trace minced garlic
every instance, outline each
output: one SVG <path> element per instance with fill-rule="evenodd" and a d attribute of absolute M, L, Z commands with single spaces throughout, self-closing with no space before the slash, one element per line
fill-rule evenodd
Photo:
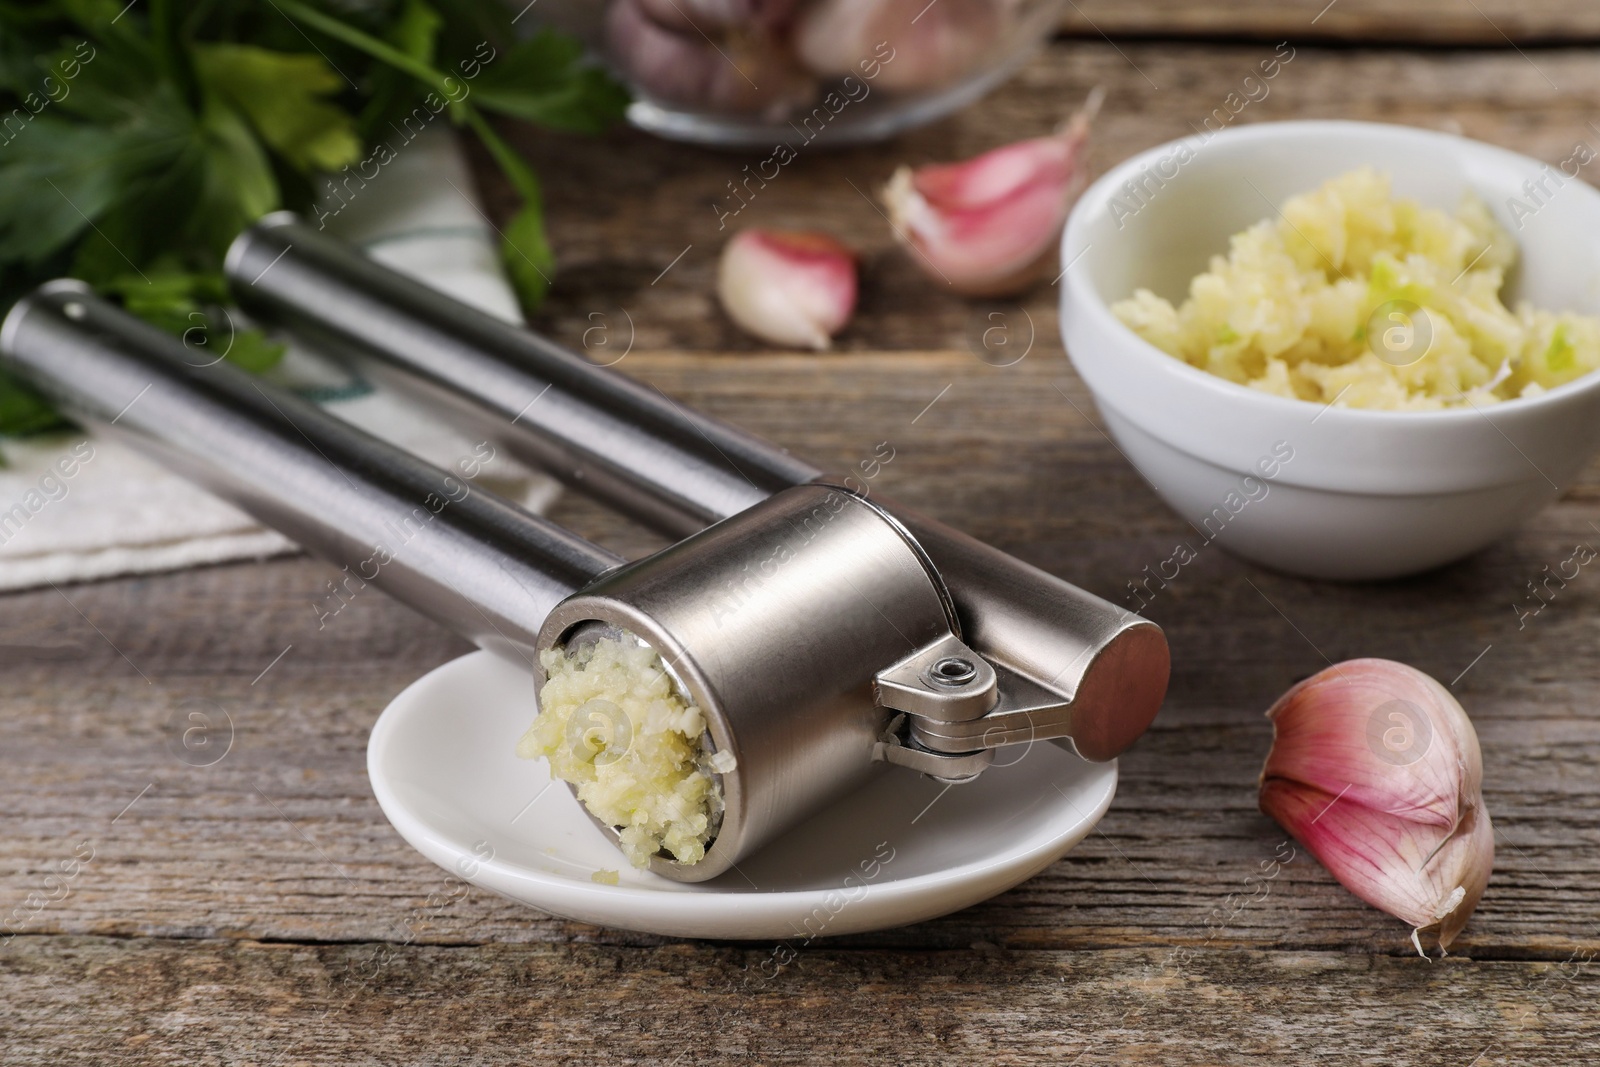
<path fill-rule="evenodd" d="M 1231 237 L 1229 255 L 1213 257 L 1207 271 L 1195 277 L 1180 307 L 1143 288 L 1112 306 L 1113 313 L 1151 344 L 1203 370 L 1265 393 L 1343 407 L 1418 411 L 1482 405 L 1534 395 L 1600 368 L 1600 317 L 1502 304 L 1499 291 L 1518 254 L 1516 244 L 1479 199 L 1467 197 L 1454 215 L 1392 196 L 1388 177 L 1367 166 L 1286 201 L 1280 214 Z"/>
<path fill-rule="evenodd" d="M 720 824 L 724 803 L 717 775 L 733 769 L 732 753 L 711 753 L 702 711 L 678 692 L 655 651 L 626 634 L 620 640 L 603 638 L 572 651 L 553 649 L 540 653 L 547 680 L 540 694 L 541 711 L 516 748 L 518 757 L 548 759 L 553 776 L 576 786 L 579 799 L 596 818 L 617 829 L 620 847 L 634 867 L 643 868 L 662 851 L 684 865 L 700 861 Z"/>

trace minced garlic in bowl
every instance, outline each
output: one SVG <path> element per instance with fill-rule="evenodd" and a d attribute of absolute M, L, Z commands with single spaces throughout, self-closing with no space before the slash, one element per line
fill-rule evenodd
<path fill-rule="evenodd" d="M 540 712 L 517 746 L 518 757 L 548 759 L 553 777 L 574 785 L 579 799 L 596 818 L 616 829 L 621 849 L 634 867 L 644 868 L 660 853 L 686 865 L 702 860 L 721 823 L 723 798 L 718 775 L 734 769 L 732 753 L 712 752 L 702 711 L 679 692 L 655 651 L 625 632 L 620 639 L 605 637 L 570 650 L 559 648 L 542 651 L 539 660 L 548 678 L 540 692 Z"/>
<path fill-rule="evenodd" d="M 1600 318 L 1503 304 L 1499 293 L 1517 255 L 1516 243 L 1476 197 L 1465 199 L 1454 215 L 1391 196 L 1389 179 L 1369 167 L 1346 173 L 1284 203 L 1279 214 L 1231 237 L 1229 255 L 1213 257 L 1207 271 L 1195 277 L 1180 307 L 1144 289 L 1112 306 L 1113 313 L 1148 342 L 1202 370 L 1268 394 L 1345 407 L 1407 411 L 1438 410 L 1529 397 L 1600 368 Z"/>

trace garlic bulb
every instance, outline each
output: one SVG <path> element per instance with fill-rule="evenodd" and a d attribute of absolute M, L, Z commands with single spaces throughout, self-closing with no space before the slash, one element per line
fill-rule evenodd
<path fill-rule="evenodd" d="M 1412 941 L 1421 953 L 1420 933 L 1433 931 L 1442 950 L 1459 934 L 1485 889 L 1493 863 L 1494 840 L 1490 818 L 1483 805 L 1481 754 L 1472 724 L 1458 702 L 1437 681 L 1407 665 L 1380 659 L 1361 659 L 1338 664 L 1289 689 L 1268 712 L 1275 738 L 1261 775 L 1259 806 L 1298 840 L 1353 894 L 1413 926 Z"/>
<path fill-rule="evenodd" d="M 831 337 L 848 322 L 858 297 L 855 253 L 826 233 L 750 230 L 737 234 L 725 248 L 719 265 L 718 294 L 724 308 L 737 325 L 757 337 L 779 346 L 828 349 Z"/>
<path fill-rule="evenodd" d="M 880 43 L 893 49 L 875 81 L 887 91 L 921 90 L 955 82 L 972 68 L 994 47 L 1001 35 L 1004 5 L 991 0 L 850 0 L 818 0 L 801 11 L 794 29 L 795 47 L 803 63 L 814 73 L 829 78 L 855 73 L 859 62 L 874 56 Z"/>
<path fill-rule="evenodd" d="M 815 85 L 771 36 L 758 32 L 732 32 L 716 43 L 692 25 L 675 28 L 652 19 L 642 0 L 614 0 L 607 13 L 607 51 L 626 77 L 645 93 L 667 103 L 731 113 L 781 116 L 815 95 Z"/>
<path fill-rule="evenodd" d="M 931 277 L 968 296 L 1005 296 L 1021 291 L 1037 280 L 1046 264 L 1051 263 L 1069 208 L 1083 184 L 1085 144 L 1102 95 L 1097 88 L 1086 103 L 1056 134 L 1005 146 L 960 163 L 898 168 L 883 194 L 896 237 L 912 249 L 914 261 Z"/>

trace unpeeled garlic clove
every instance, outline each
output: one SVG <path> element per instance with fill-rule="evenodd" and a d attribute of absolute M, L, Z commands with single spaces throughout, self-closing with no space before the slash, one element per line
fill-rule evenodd
<path fill-rule="evenodd" d="M 760 114 L 776 119 L 815 96 L 816 85 L 771 35 L 756 31 L 728 33 L 716 43 L 691 25 L 674 29 L 651 18 L 642 0 L 614 0 L 607 12 L 606 36 L 608 53 L 626 77 L 640 91 L 664 103 L 731 114 Z"/>
<path fill-rule="evenodd" d="M 1057 133 L 1005 146 L 960 163 L 898 168 L 883 193 L 896 238 L 911 248 L 914 260 L 929 276 L 966 295 L 992 297 L 1016 294 L 1034 282 L 1052 258 L 1069 209 L 1083 184 L 1085 144 L 1102 95 L 1097 89 L 1085 104 Z"/>
<path fill-rule="evenodd" d="M 1412 940 L 1421 953 L 1420 933 L 1434 932 L 1442 950 L 1460 933 L 1485 890 L 1493 863 L 1493 829 L 1483 803 L 1481 753 L 1471 721 L 1453 696 L 1430 676 L 1403 664 L 1381 659 L 1361 659 L 1338 664 L 1289 689 L 1267 713 L 1274 726 L 1274 742 L 1261 773 L 1259 807 L 1308 848 L 1331 874 L 1356 896 L 1413 926 Z"/>
<path fill-rule="evenodd" d="M 828 349 L 831 337 L 844 327 L 853 313 L 857 296 L 856 257 L 850 248 L 823 233 L 748 229 L 729 240 L 719 264 L 718 293 L 724 308 L 736 324 L 758 338 L 780 346 Z"/>
<path fill-rule="evenodd" d="M 883 61 L 875 79 L 877 86 L 891 92 L 928 89 L 953 82 L 971 70 L 994 47 L 1001 34 L 1003 21 L 1002 4 L 992 0 L 851 0 L 820 0 L 801 11 L 794 29 L 795 47 L 804 65 L 822 77 L 840 77 L 858 72 L 859 63 L 875 59 Z M 878 52 L 882 45 L 890 50 L 886 55 Z"/>

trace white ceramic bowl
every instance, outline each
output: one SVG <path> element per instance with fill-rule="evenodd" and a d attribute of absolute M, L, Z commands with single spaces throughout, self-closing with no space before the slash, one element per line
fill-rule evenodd
<path fill-rule="evenodd" d="M 1067 350 L 1120 448 L 1166 502 L 1197 528 L 1192 549 L 1211 543 L 1277 570 L 1324 579 L 1379 579 L 1419 572 L 1465 557 L 1504 536 L 1571 485 L 1600 444 L 1600 375 L 1592 374 L 1535 398 L 1445 412 L 1405 413 L 1329 407 L 1267 395 L 1207 374 L 1153 347 L 1117 320 L 1108 305 L 1143 286 L 1177 303 L 1212 255 L 1227 251 L 1229 236 L 1268 216 L 1287 198 L 1365 163 L 1391 175 L 1395 194 L 1452 211 L 1470 189 L 1519 240 L 1522 259 L 1503 296 L 1550 309 L 1600 313 L 1600 192 L 1536 160 L 1461 137 L 1409 127 L 1342 121 L 1257 123 L 1158 147 L 1127 160 L 1103 176 L 1078 200 L 1063 237 L 1062 327 Z M 1563 180 L 1517 228 L 1508 199 L 1534 206 L 1523 184 L 1552 173 Z M 1142 204 L 1127 193 L 1128 182 L 1143 182 Z M 1194 156 L 1177 166 L 1179 146 L 1187 144 Z"/>

